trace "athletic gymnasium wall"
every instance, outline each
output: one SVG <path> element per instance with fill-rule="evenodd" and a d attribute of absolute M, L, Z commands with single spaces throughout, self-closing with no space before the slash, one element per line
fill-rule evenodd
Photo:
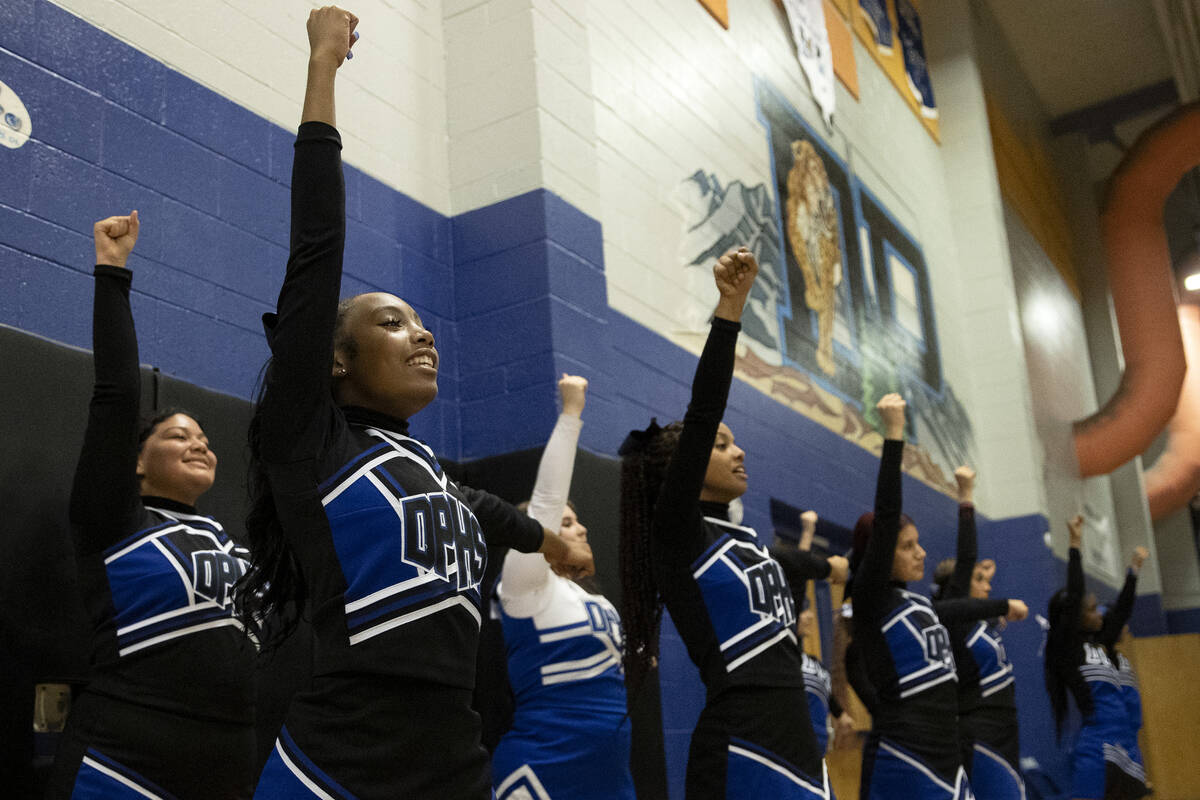
<path fill-rule="evenodd" d="M 727 419 L 746 454 L 752 489 L 745 499 L 745 523 L 765 533 L 795 523 L 788 515 L 809 507 L 844 529 L 872 504 L 879 438 L 873 425 L 873 404 L 885 391 L 903 390 L 913 411 L 904 505 L 920 526 L 930 565 L 952 553 L 955 517 L 950 474 L 964 460 L 980 470 L 981 553 L 1001 562 L 995 592 L 1026 598 L 1036 612 L 1064 578 L 1061 497 L 1082 497 L 1082 486 L 1046 488 L 1044 442 L 1038 431 L 1001 195 L 992 181 L 962 177 L 995 175 L 974 45 L 960 33 L 927 42 L 941 135 L 935 139 L 857 37 L 850 40 L 858 77 L 856 98 L 839 82 L 832 128 L 823 123 L 797 65 L 785 18 L 771 0 L 738 2 L 726 31 L 694 0 L 365 0 L 354 7 L 363 37 L 339 78 L 339 126 L 344 134 L 349 222 L 344 294 L 386 289 L 410 300 L 434 332 L 442 356 L 439 399 L 413 421 L 413 430 L 450 461 L 502 465 L 543 444 L 555 416 L 553 381 L 565 370 L 591 379 L 582 445 L 611 477 L 617 448 L 628 429 L 681 417 L 714 295 L 708 266 L 731 243 L 748 243 L 764 267 L 747 315 Z M 89 347 L 93 220 L 138 207 L 144 226 L 131 264 L 142 361 L 181 381 L 247 399 L 267 353 L 258 317 L 272 306 L 285 263 L 291 142 L 303 91 L 305 2 L 7 1 L 0 9 L 0 79 L 27 108 L 28 141 L 0 151 L 0 323 L 71 345 Z M 703 701 L 702 689 L 669 622 L 665 625 L 660 689 L 667 783 L 679 798 L 689 732 Z M 1005 634 L 1017 669 L 1024 752 L 1055 777 L 1063 773 L 1041 685 L 1038 626 L 1031 620 Z M 1153 594 L 1142 597 L 1138 630 L 1159 633 L 1164 625 Z M 949 19 L 971 26 L 965 0 L 925 3 Z M 1083 386 L 1072 399 L 1084 413 L 1095 409 L 1095 393 Z M 1125 556 L 1113 544 L 1090 560 L 1089 569 Z M 1117 578 L 1104 570 L 1092 582 L 1103 595 Z M 609 509 L 618 502 L 610 479 L 602 492 Z M 816 248 L 800 246 L 814 229 L 823 237 Z"/>

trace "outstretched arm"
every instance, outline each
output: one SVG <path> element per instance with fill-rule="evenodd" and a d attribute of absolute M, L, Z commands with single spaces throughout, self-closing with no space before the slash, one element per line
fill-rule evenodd
<path fill-rule="evenodd" d="M 310 53 L 302 120 L 295 145 L 291 192 L 291 226 L 289 259 L 275 314 L 263 315 L 272 358 L 263 399 L 262 448 L 264 460 L 279 463 L 311 458 L 324 439 L 319 409 L 329 402 L 333 354 L 333 338 L 341 280 L 345 234 L 345 190 L 341 164 L 341 138 L 334 125 L 334 85 L 338 68 L 352 45 L 357 18 L 347 11 L 331 6 L 311 11 L 308 22 Z"/>
<path fill-rule="evenodd" d="M 1059 630 L 1080 631 L 1079 618 L 1086 588 L 1081 556 L 1083 517 L 1077 514 L 1068 521 L 1069 545 L 1066 600 L 1062 612 L 1062 619 L 1053 621 Z"/>
<path fill-rule="evenodd" d="M 560 526 L 570 488 L 579 434 L 582 427 L 581 413 L 584 405 L 587 383 L 586 378 L 564 375 L 558 384 L 563 408 L 540 461 L 532 497 L 527 513 L 545 528 L 552 530 Z M 501 599 L 505 612 L 514 617 L 531 617 L 541 610 L 549 599 L 553 573 L 547 560 L 539 554 L 510 551 L 506 556 L 502 574 Z"/>
<path fill-rule="evenodd" d="M 707 341 L 698 363 L 693 381 L 691 398 L 677 448 L 668 465 L 655 511 L 654 535 L 670 547 L 682 544 L 681 539 L 695 535 L 699 499 L 718 427 L 724 414 L 733 371 L 736 344 L 743 308 L 758 270 L 757 262 L 748 250 L 742 248 L 721 257 L 714 269 L 714 278 L 720 297 Z"/>
<path fill-rule="evenodd" d="M 139 234 L 139 215 L 135 210 L 127 216 L 110 217 L 93 225 L 96 257 L 93 329 L 94 388 L 83 445 L 74 479 L 70 502 L 70 517 L 75 526 L 76 543 L 81 553 L 93 553 L 104 549 L 129 533 L 128 527 L 140 508 L 139 480 L 137 475 L 140 380 L 138 348 L 129 299 L 132 272 L 125 266 Z"/>
<path fill-rule="evenodd" d="M 881 398 L 877 406 L 884 425 L 885 438 L 877 482 L 873 531 L 868 541 L 863 559 L 854 578 L 854 610 L 856 623 L 874 625 L 882 615 L 883 603 L 888 594 L 895 549 L 899 533 L 902 504 L 902 479 L 903 437 L 906 403 L 900 395 L 892 393 Z"/>
<path fill-rule="evenodd" d="M 1117 599 L 1104 616 L 1101 630 L 1098 639 L 1110 651 L 1119 638 L 1124 627 L 1131 616 L 1136 598 L 1136 589 L 1138 574 L 1148 554 L 1147 548 L 1139 546 L 1134 550 L 1123 587 Z"/>
<path fill-rule="evenodd" d="M 970 467 L 960 466 L 955 472 L 955 478 L 958 488 L 959 511 L 958 518 L 958 531 L 955 568 L 943 596 L 948 599 L 968 596 L 978 554 L 977 541 L 977 532 L 973 501 L 973 495 L 976 473 Z"/>

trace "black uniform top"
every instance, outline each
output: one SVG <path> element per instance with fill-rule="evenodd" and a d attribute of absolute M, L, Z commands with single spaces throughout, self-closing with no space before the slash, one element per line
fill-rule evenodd
<path fill-rule="evenodd" d="M 656 581 L 665 604 L 711 696 L 731 687 L 747 686 L 804 688 L 801 656 L 795 631 L 796 613 L 789 583 L 830 574 L 828 562 L 794 547 L 765 548 L 753 529 L 730 523 L 724 505 L 699 502 L 705 474 L 730 387 L 739 324 L 715 317 L 693 381 L 692 394 L 677 449 L 668 465 L 654 514 L 651 542 Z"/>
<path fill-rule="evenodd" d="M 256 651 L 234 614 L 230 590 L 246 569 L 248 553 L 227 536 L 219 523 L 190 507 L 164 498 L 140 497 L 137 474 L 140 380 L 136 337 L 129 302 L 130 270 L 97 265 L 93 321 L 95 381 L 84 442 L 72 488 L 70 514 L 81 585 L 94 632 L 91 647 L 92 674 L 87 691 L 125 702 L 189 718 L 237 724 L 254 723 L 253 669 Z"/>
<path fill-rule="evenodd" d="M 350 674 L 419 679 L 468 690 L 473 686 L 482 601 L 479 592 L 489 543 L 532 553 L 540 547 L 543 534 L 540 524 L 492 495 L 458 486 L 446 476 L 429 447 L 408 435 L 406 421 L 363 409 L 338 407 L 331 396 L 332 344 L 340 286 L 345 229 L 345 197 L 338 130 L 321 122 L 306 122 L 298 129 L 293 176 L 291 250 L 276 313 L 263 317 L 273 358 L 266 378 L 261 417 L 262 455 L 282 528 L 298 558 L 305 579 L 316 640 L 314 675 Z"/>
<path fill-rule="evenodd" d="M 853 583 L 854 642 L 873 692 L 873 733 L 890 738 L 918 756 L 943 777 L 953 781 L 959 764 L 957 732 L 957 694 L 954 658 L 946 630 L 927 597 L 911 592 L 890 578 L 899 529 L 902 504 L 901 477 L 902 441 L 886 440 L 883 448 L 876 491 L 874 527 Z"/>
<path fill-rule="evenodd" d="M 969 713 L 981 706 L 1015 711 L 1015 692 L 1012 679 L 1012 666 L 1003 650 L 994 620 L 1008 614 L 1008 598 L 970 598 L 969 593 L 977 558 L 977 529 L 973 504 L 960 504 L 958 519 L 958 535 L 955 568 L 939 600 L 933 604 L 950 634 L 958 674 L 960 715 Z M 968 601 L 967 608 L 971 613 L 958 616 L 947 611 L 955 600 Z"/>

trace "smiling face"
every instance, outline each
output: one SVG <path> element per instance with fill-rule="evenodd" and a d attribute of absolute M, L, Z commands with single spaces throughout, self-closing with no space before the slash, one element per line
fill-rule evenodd
<path fill-rule="evenodd" d="M 359 406 L 406 420 L 436 398 L 439 359 L 433 336 L 424 326 L 419 316 L 406 302 L 391 294 L 370 292 L 353 298 L 338 325 L 333 370 L 335 399 L 339 404 Z"/>
<path fill-rule="evenodd" d="M 197 422 L 188 415 L 180 413 L 169 417 L 158 423 L 143 443 L 137 462 L 137 474 L 141 481 L 141 494 L 164 497 L 191 505 L 214 484 L 217 458 L 209 448 L 207 438 Z"/>
<path fill-rule="evenodd" d="M 892 573 L 892 579 L 903 582 L 920 581 L 924 575 L 924 565 L 926 553 L 918 542 L 919 534 L 915 525 L 909 523 L 900 530 L 894 554 Z"/>
<path fill-rule="evenodd" d="M 700 498 L 703 501 L 728 503 L 740 496 L 747 490 L 748 478 L 744 465 L 744 451 L 735 444 L 733 433 L 724 423 L 720 423 L 711 453 Z"/>

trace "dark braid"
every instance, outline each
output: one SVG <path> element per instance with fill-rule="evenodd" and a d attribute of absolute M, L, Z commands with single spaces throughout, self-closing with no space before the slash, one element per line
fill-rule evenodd
<path fill-rule="evenodd" d="M 1055 720 L 1057 737 L 1061 739 L 1064 725 L 1068 711 L 1068 693 L 1073 694 L 1080 712 L 1085 718 L 1094 712 L 1094 704 L 1090 688 L 1078 669 L 1083 662 L 1083 644 L 1085 636 L 1081 629 L 1079 617 L 1072 619 L 1067 610 L 1072 607 L 1069 601 L 1068 591 L 1064 586 L 1049 600 L 1048 611 L 1050 626 L 1046 639 L 1044 653 L 1044 678 Z"/>
<path fill-rule="evenodd" d="M 639 449 L 624 456 L 622 461 L 620 523 L 620 572 L 622 591 L 622 623 L 625 634 L 625 648 L 624 659 L 627 681 L 632 692 L 636 693 L 655 664 L 659 651 L 658 634 L 663 608 L 655 580 L 650 540 L 654 511 L 668 464 L 677 446 L 683 426 L 681 422 L 673 422 L 660 430 Z"/>
<path fill-rule="evenodd" d="M 251 553 L 251 567 L 237 585 L 238 615 L 248 630 L 254 632 L 263 650 L 267 651 L 281 644 L 295 629 L 303 612 L 306 599 L 306 583 L 293 549 L 282 528 L 262 457 L 261 427 L 264 407 L 272 401 L 267 392 L 273 360 L 268 360 L 260 375 L 258 393 L 248 431 L 249 461 L 247 475 L 247 487 L 250 505 L 246 520 L 247 545 Z M 335 348 L 340 348 L 349 361 L 357 354 L 356 342 L 345 329 L 348 313 L 357 298 L 348 298 L 338 304 L 333 340 Z"/>

